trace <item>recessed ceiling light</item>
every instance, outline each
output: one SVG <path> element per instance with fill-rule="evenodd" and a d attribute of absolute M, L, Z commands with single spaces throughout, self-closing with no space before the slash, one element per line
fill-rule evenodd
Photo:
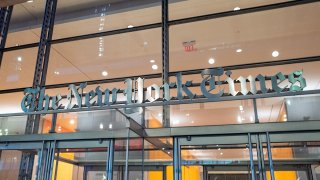
<path fill-rule="evenodd" d="M 220 154 L 221 155 L 223 155 L 222 151 Z"/>
<path fill-rule="evenodd" d="M 102 123 L 100 123 L 99 126 L 100 129 L 103 129 L 104 127 Z"/>
<path fill-rule="evenodd" d="M 153 66 L 152 64 L 152 69 L 155 70 L 159 69 L 158 68 L 158 65 L 154 64 Z"/>
<path fill-rule="evenodd" d="M 242 53 L 242 49 L 237 49 L 236 52 L 240 53 L 241 51 Z"/>
<path fill-rule="evenodd" d="M 75 123 L 74 119 L 71 119 L 69 123 L 73 125 Z"/>
<path fill-rule="evenodd" d="M 103 76 L 107 76 L 108 74 L 108 72 L 107 71 L 103 71 L 102 74 Z"/>
<path fill-rule="evenodd" d="M 160 113 L 159 112 L 158 117 L 161 117 L 163 115 Z"/>
<path fill-rule="evenodd" d="M 135 26 L 132 25 L 128 25 L 128 28 L 133 28 Z"/>
<path fill-rule="evenodd" d="M 99 57 L 103 56 L 103 54 L 101 53 L 99 53 Z"/>
<path fill-rule="evenodd" d="M 240 124 L 242 121 L 242 119 L 239 115 L 237 119 Z"/>
<path fill-rule="evenodd" d="M 32 3 L 34 1 L 32 0 L 28 0 L 27 3 Z"/>
<path fill-rule="evenodd" d="M 109 127 L 109 129 L 112 129 L 113 126 L 110 122 Z"/>
<path fill-rule="evenodd" d="M 18 56 L 17 59 L 17 61 L 21 62 L 22 61 L 22 57 L 20 56 Z"/>
<path fill-rule="evenodd" d="M 150 60 L 150 63 L 155 63 L 155 60 Z"/>
<path fill-rule="evenodd" d="M 279 56 L 279 52 L 277 51 L 273 51 L 272 54 L 273 57 L 278 57 Z"/>
<path fill-rule="evenodd" d="M 190 116 L 190 114 L 186 114 L 186 116 Z"/>
<path fill-rule="evenodd" d="M 235 6 L 234 11 L 237 11 L 241 9 L 240 7 L 236 7 Z"/>
<path fill-rule="evenodd" d="M 250 122 L 254 122 L 254 119 L 251 115 L 250 118 Z"/>
<path fill-rule="evenodd" d="M 54 74 L 59 75 L 61 73 L 59 71 L 55 71 Z"/>
<path fill-rule="evenodd" d="M 211 58 L 208 60 L 209 65 L 210 64 L 214 64 L 215 63 L 215 59 Z"/>
<path fill-rule="evenodd" d="M 243 106 L 241 104 L 239 107 L 240 112 L 241 111 L 243 111 Z"/>

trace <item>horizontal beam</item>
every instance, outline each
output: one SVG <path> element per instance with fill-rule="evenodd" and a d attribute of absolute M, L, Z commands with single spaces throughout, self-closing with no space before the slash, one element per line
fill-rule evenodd
<path fill-rule="evenodd" d="M 192 127 L 181 127 L 165 128 L 149 129 L 145 129 L 145 138 L 170 137 L 201 136 L 214 136 L 237 135 L 252 133 L 252 134 L 269 132 L 271 137 L 278 139 L 275 134 L 298 133 L 311 133 L 320 132 L 320 121 L 298 121 L 296 122 L 274 123 L 243 124 L 235 125 L 204 126 Z M 119 139 L 125 139 L 127 136 L 128 129 L 123 130 L 102 131 L 86 132 L 65 133 L 57 134 L 40 134 L 20 135 L 16 135 L 0 136 L 0 142 L 8 142 L 12 141 L 19 142 L 28 142 L 50 140 L 55 140 L 59 141 L 64 140 L 79 140 L 102 139 L 108 139 L 112 138 Z M 320 136 L 312 137 L 305 137 L 298 140 L 305 141 L 314 141 L 317 137 L 320 141 Z M 130 132 L 131 138 L 141 138 L 140 136 L 134 135 L 135 134 Z M 285 141 L 289 141 L 290 136 L 286 136 Z"/>

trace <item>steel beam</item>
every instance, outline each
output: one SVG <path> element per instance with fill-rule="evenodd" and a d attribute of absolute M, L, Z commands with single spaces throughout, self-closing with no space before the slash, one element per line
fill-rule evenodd
<path fill-rule="evenodd" d="M 12 14 L 13 6 L 7 6 L 9 7 L 4 7 L 0 8 L 0 49 L 6 48 L 5 47 L 5 45 L 7 37 L 9 27 L 10 23 L 11 16 Z M 0 67 L 1 69 L 1 65 L 3 56 L 3 51 L 0 51 Z"/>
<path fill-rule="evenodd" d="M 45 11 L 42 28 L 41 30 L 41 34 L 36 64 L 33 82 L 32 88 L 42 88 L 45 84 L 46 76 L 48 65 L 50 50 L 50 44 L 49 42 L 52 38 L 55 14 L 57 4 L 57 0 L 47 0 L 46 3 Z M 19 172 L 19 179 L 31 180 L 32 175 L 32 171 L 34 160 L 34 155 L 29 153 L 22 153 L 21 164 Z M 40 115 L 29 115 L 27 119 L 25 134 L 34 134 L 38 133 L 40 119 Z"/>

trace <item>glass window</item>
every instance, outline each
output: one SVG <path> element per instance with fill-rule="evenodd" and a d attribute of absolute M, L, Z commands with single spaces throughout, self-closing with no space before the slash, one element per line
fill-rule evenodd
<path fill-rule="evenodd" d="M 9 27 L 8 35 L 6 43 L 6 47 L 18 46 L 20 45 L 32 43 L 39 42 L 40 39 L 41 29 L 44 13 L 45 5 L 46 0 L 35 0 L 31 1 L 27 1 L 27 2 L 14 5 L 11 19 Z"/>
<path fill-rule="evenodd" d="M 319 22 L 314 18 L 320 16 L 319 6 L 320 2 L 314 3 L 253 13 L 215 19 L 195 22 L 186 24 L 176 25 L 170 27 L 170 71 L 175 71 L 219 67 L 240 64 L 255 63 L 269 61 L 275 61 L 294 58 L 316 56 L 320 55 L 320 51 L 318 47 L 320 43 L 320 29 Z M 186 3 L 191 1 L 182 1 Z"/>
<path fill-rule="evenodd" d="M 194 0 L 183 1 L 175 0 L 169 0 L 169 11 L 170 9 L 169 16 L 170 20 L 180 19 L 185 18 L 204 15 L 229 11 L 238 11 L 242 9 L 254 7 L 259 6 L 267 5 L 284 2 L 291 1 L 289 0 L 274 0 L 262 1 L 240 0 L 235 1 L 231 0 L 200 0 L 202 1 Z"/>
<path fill-rule="evenodd" d="M 143 1 L 138 0 L 134 1 L 127 0 L 115 1 L 111 1 L 93 0 L 89 1 L 85 0 L 78 0 L 76 1 L 58 1 L 53 39 L 57 39 L 61 38 L 108 31 L 119 29 L 132 28 L 132 27 L 161 22 L 161 4 L 159 0 Z"/>
<path fill-rule="evenodd" d="M 119 77 L 134 76 L 147 74 L 160 73 L 162 68 L 161 57 L 161 29 L 153 29 L 151 30 L 146 30 L 97 38 L 52 45 L 47 80 L 47 84 L 72 83 L 70 82 L 84 81 L 115 78 Z M 149 61 L 152 60 L 153 64 Z"/>
<path fill-rule="evenodd" d="M 37 56 L 38 48 L 30 48 L 26 49 L 18 50 L 6 52 L 4 53 L 1 65 L 0 72 L 0 90 L 9 89 L 22 88 L 26 87 L 30 87 L 32 86 L 35 69 L 35 67 Z"/>

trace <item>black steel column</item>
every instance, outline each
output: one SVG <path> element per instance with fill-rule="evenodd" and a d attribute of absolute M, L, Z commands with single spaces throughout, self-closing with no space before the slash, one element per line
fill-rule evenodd
<path fill-rule="evenodd" d="M 50 50 L 50 43 L 49 43 L 52 39 L 56 7 L 57 5 L 57 0 L 46 0 L 45 12 L 41 32 L 41 34 L 38 52 L 35 70 L 33 83 L 32 88 L 42 88 L 45 84 L 48 65 Z M 19 180 L 25 179 L 26 180 L 31 180 L 32 175 L 32 171 L 34 160 L 34 154 L 27 153 L 23 153 L 22 155 L 19 173 Z M 27 119 L 26 129 L 25 130 L 25 134 L 34 134 L 38 132 L 40 119 L 40 115 L 29 115 Z"/>
<path fill-rule="evenodd" d="M 6 7 L 0 8 L 0 49 L 6 48 L 5 47 L 5 45 L 7 37 L 10 21 L 12 13 L 13 6 L 10 6 Z M 0 54 L 0 69 L 1 67 L 2 59 L 3 55 L 3 51 L 1 51 Z"/>
<path fill-rule="evenodd" d="M 168 83 L 169 85 L 169 27 L 168 20 L 169 22 L 168 15 L 168 0 L 162 0 L 162 80 L 163 84 Z M 170 106 L 166 105 L 164 105 L 163 108 L 163 114 L 162 123 L 163 127 L 169 127 L 170 125 Z"/>

